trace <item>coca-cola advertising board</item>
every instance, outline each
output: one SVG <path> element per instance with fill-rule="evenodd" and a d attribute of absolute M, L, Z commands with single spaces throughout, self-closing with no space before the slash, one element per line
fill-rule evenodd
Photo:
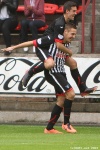
<path fill-rule="evenodd" d="M 50 95 L 55 94 L 55 92 L 53 86 L 51 85 L 45 80 L 44 73 L 43 71 L 34 75 L 30 80 L 27 86 L 28 87 L 23 87 L 22 88 L 20 80 L 21 81 L 25 71 L 29 69 L 31 65 L 33 65 L 39 61 L 38 58 L 34 57 L 11 57 L 7 58 L 3 57 L 0 57 L 0 93 L 3 94 L 8 94 L 34 95 L 38 95 L 36 96 L 43 95 Z M 82 77 L 86 83 L 87 87 L 99 86 L 98 87 L 98 89 L 90 96 L 96 95 L 98 98 L 100 95 L 100 58 L 74 58 L 77 62 L 78 68 L 80 73 Z M 79 89 L 78 88 L 71 75 L 69 67 L 65 66 L 66 71 L 66 75 L 69 82 L 71 84 L 75 91 L 76 95 L 80 95 Z"/>

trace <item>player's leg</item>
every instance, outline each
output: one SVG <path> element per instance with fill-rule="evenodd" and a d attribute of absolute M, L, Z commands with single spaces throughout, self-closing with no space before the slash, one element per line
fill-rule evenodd
<path fill-rule="evenodd" d="M 41 49 L 42 48 L 37 47 L 36 50 L 36 54 L 38 57 L 44 64 L 45 69 L 49 70 L 49 69 L 53 68 L 55 64 L 53 59 L 49 53 L 48 51 L 49 51 L 50 46 L 46 47 L 45 47 Z"/>
<path fill-rule="evenodd" d="M 46 36 L 43 37 L 33 41 L 33 44 L 36 48 L 36 53 L 38 57 L 44 64 L 45 68 L 49 70 L 49 69 L 53 68 L 55 64 L 53 59 L 49 53 L 49 49 L 51 49 L 51 47 L 50 47 L 53 42 L 54 44 L 54 40 L 53 36 L 48 36 L 50 35 Z"/>
<path fill-rule="evenodd" d="M 63 96 L 64 97 L 60 96 L 62 97 L 59 96 L 57 99 L 57 102 L 54 107 L 51 113 L 51 115 L 47 125 L 44 131 L 44 133 L 52 133 L 54 134 L 59 133 L 57 134 L 63 133 L 58 131 L 59 130 L 54 129 L 54 125 L 55 125 L 59 118 L 63 108 L 62 105 L 64 102 L 65 97 Z"/>
<path fill-rule="evenodd" d="M 48 36 L 44 36 L 40 38 L 38 38 L 35 44 L 36 47 L 40 47 L 41 48 L 50 46 L 50 44 L 54 43 L 54 37 L 51 35 L 46 35 Z"/>
<path fill-rule="evenodd" d="M 39 46 L 38 47 L 37 49 L 36 47 L 36 53 L 39 58 L 41 61 L 42 62 L 35 63 L 37 64 L 31 66 L 31 68 L 27 71 L 26 72 L 24 76 L 23 77 L 22 82 L 23 86 L 24 86 L 26 87 L 28 82 L 33 75 L 42 71 L 45 69 L 49 69 L 48 70 L 52 68 L 53 66 L 54 68 L 54 61 L 50 55 L 49 55 L 48 51 L 50 47 L 50 44 L 53 43 L 54 40 L 52 36 L 45 36 L 43 37 L 33 41 L 35 47 Z"/>
<path fill-rule="evenodd" d="M 67 57 L 66 61 L 66 65 L 70 67 L 71 74 L 77 85 L 80 91 L 81 95 L 81 96 L 85 96 L 93 92 L 97 89 L 97 86 L 90 88 L 87 87 L 85 82 L 83 80 L 78 70 L 77 66 L 77 62 L 71 57 Z"/>
<path fill-rule="evenodd" d="M 73 102 L 75 95 L 75 93 L 73 89 L 70 84 L 69 84 L 65 75 L 63 75 L 62 78 L 60 76 L 61 81 L 60 84 L 63 88 L 65 92 L 64 91 L 65 95 L 65 99 L 63 109 L 64 107 L 63 113 L 64 111 L 64 123 L 62 125 L 62 129 L 65 130 L 67 131 L 65 132 L 72 133 L 76 133 L 77 132 L 72 126 L 70 123 L 70 118 L 72 103 Z"/>
<path fill-rule="evenodd" d="M 54 129 L 54 126 L 59 118 L 61 113 L 62 112 L 65 98 L 65 95 L 61 93 L 61 97 L 60 94 L 57 99 L 57 102 L 54 107 L 51 113 L 50 120 L 49 120 L 47 125 L 45 129 L 44 128 L 44 133 L 53 134 L 58 134 L 63 133 L 58 131 L 59 130 Z M 49 74 L 49 71 L 45 71 L 45 77 L 48 82 L 54 86 L 56 92 L 58 91 L 56 90 L 60 91 L 60 84 L 58 80 L 59 75 L 57 74 Z"/>
<path fill-rule="evenodd" d="M 64 117 L 64 123 L 62 125 L 62 129 L 69 133 L 76 133 L 77 132 L 75 128 L 74 130 L 74 128 L 71 124 L 70 121 L 70 117 L 71 113 L 72 103 L 74 99 L 75 95 L 73 88 L 71 91 L 66 91 L 65 95 L 66 97 L 64 103 L 64 111 L 63 109 Z"/>
<path fill-rule="evenodd" d="M 32 65 L 30 69 L 27 71 L 26 72 L 22 79 L 22 83 L 24 87 L 26 87 L 28 82 L 29 82 L 30 79 L 33 75 L 42 71 L 45 69 L 49 69 L 48 70 L 52 68 L 54 65 L 54 61 L 51 57 L 47 59 L 47 61 L 46 59 L 44 63 L 41 61 L 40 61 L 34 65 Z"/>
<path fill-rule="evenodd" d="M 72 101 L 74 99 L 74 95 L 75 95 L 74 91 L 71 86 L 67 81 L 66 77 L 65 77 L 66 75 L 65 74 L 63 75 L 58 73 L 55 74 L 50 74 L 50 75 L 45 76 L 47 81 L 47 80 L 49 83 L 52 84 L 54 87 L 56 92 L 56 95 L 57 95 L 57 102 L 52 111 L 50 119 L 46 128 L 45 131 L 44 131 L 45 133 L 47 132 L 48 134 L 50 131 L 52 131 L 52 130 L 56 122 L 56 123 L 62 111 L 63 106 L 66 108 L 64 112 L 66 113 L 66 112 L 69 112 L 69 104 L 71 108 L 70 102 L 72 104 Z M 68 124 L 67 123 L 69 123 L 69 121 L 67 123 L 65 122 L 65 120 L 64 120 L 64 123 L 66 123 L 66 124 L 63 124 L 63 127 L 65 127 L 63 129 L 66 130 L 67 132 L 70 132 L 70 133 L 75 133 L 76 131 L 74 128 L 72 128 L 72 126 Z M 66 91 L 68 91 L 68 96 L 66 96 L 66 99 L 68 99 L 68 103 L 67 104 L 69 103 L 68 107 L 66 107 L 66 105 L 64 104 L 64 101 L 65 101 L 65 93 L 66 93 Z M 66 119 L 68 117 L 65 115 L 64 119 Z M 68 125 L 67 130 L 65 128 Z M 71 111 L 71 109 L 70 110 Z M 49 73 L 48 74 L 49 74 Z M 67 100 L 66 100 L 67 101 Z M 65 106 L 64 105 L 65 105 Z M 68 116 L 69 117 L 69 116 Z M 71 127 L 71 128 L 70 127 Z M 54 130 L 53 130 L 54 131 Z"/>
<path fill-rule="evenodd" d="M 37 63 L 32 65 L 29 70 L 26 71 L 22 79 L 22 84 L 25 88 L 26 87 L 31 77 L 37 73 L 38 73 L 44 70 L 45 69 L 44 64 L 44 63 L 40 61 L 38 62 Z"/>

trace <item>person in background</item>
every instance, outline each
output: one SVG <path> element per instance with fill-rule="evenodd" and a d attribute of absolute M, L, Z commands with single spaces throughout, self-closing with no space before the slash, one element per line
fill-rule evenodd
<path fill-rule="evenodd" d="M 24 13 L 26 18 L 21 21 L 21 42 L 25 42 L 28 41 L 28 28 L 32 34 L 32 38 L 33 40 L 38 38 L 38 28 L 43 27 L 41 26 L 45 26 L 45 21 L 44 6 L 44 0 L 24 0 L 24 6 L 25 8 Z M 26 47 L 22 49 L 26 52 L 27 50 L 28 52 L 28 47 Z M 33 46 L 33 52 L 35 51 Z"/>
<path fill-rule="evenodd" d="M 45 3 L 49 3 L 59 5 L 64 5 L 64 3 L 68 2 L 66 1 L 71 1 L 76 3 L 77 5 L 78 6 L 82 4 L 82 0 L 64 0 L 60 1 L 56 0 L 45 0 Z"/>
<path fill-rule="evenodd" d="M 16 16 L 16 11 L 18 6 L 19 0 L 0 0 L 0 32 L 2 32 L 4 40 L 6 47 L 10 47 L 11 45 L 11 34 L 10 36 L 11 30 L 13 30 L 17 27 L 18 23 L 17 14 Z M 5 51 L 4 54 L 5 55 L 10 55 L 10 52 Z"/>
<path fill-rule="evenodd" d="M 55 4 L 58 5 L 62 5 L 66 2 L 68 1 L 66 0 L 61 0 L 63 1 L 55 0 L 45 0 L 45 3 Z"/>

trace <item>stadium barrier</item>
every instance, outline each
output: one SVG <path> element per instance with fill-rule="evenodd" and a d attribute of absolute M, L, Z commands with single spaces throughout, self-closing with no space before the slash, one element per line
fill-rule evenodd
<path fill-rule="evenodd" d="M 44 74 L 44 72 L 41 72 L 33 76 L 26 87 L 22 87 L 21 82 L 23 75 L 27 69 L 29 69 L 31 65 L 32 65 L 38 62 L 39 61 L 37 57 L 30 57 L 26 56 L 28 57 L 10 57 L 8 58 L 4 57 L 0 57 L 0 63 L 1 67 L 0 72 L 1 70 L 0 77 L 0 96 L 4 96 L 4 95 L 8 97 L 10 96 L 23 97 L 30 97 L 55 98 L 55 92 L 53 86 L 48 83 L 45 79 Z M 99 77 L 100 63 L 100 59 L 98 58 L 75 58 L 77 57 L 73 58 L 77 61 L 78 65 L 78 67 L 82 76 L 88 87 L 98 86 L 98 90 L 86 97 L 89 98 L 96 98 L 100 97 L 100 90 Z M 75 91 L 76 95 L 77 98 L 81 98 L 79 90 L 77 86 L 72 78 L 70 73 L 70 69 L 66 66 L 65 67 L 66 71 L 68 80 L 70 84 L 71 84 Z"/>

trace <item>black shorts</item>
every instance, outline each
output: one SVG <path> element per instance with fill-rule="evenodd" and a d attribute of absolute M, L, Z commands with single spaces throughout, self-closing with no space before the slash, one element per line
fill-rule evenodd
<path fill-rule="evenodd" d="M 69 91 L 73 89 L 71 85 L 69 84 L 67 80 L 66 75 L 65 73 L 50 73 L 50 71 L 46 70 L 44 71 L 45 77 L 45 79 L 52 85 L 53 85 L 57 96 L 58 95 L 63 94 L 67 91 Z"/>
<path fill-rule="evenodd" d="M 49 53 L 49 51 L 48 51 L 50 46 L 47 46 L 43 48 L 36 47 L 36 54 L 39 59 L 43 62 L 49 58 L 52 57 Z"/>

